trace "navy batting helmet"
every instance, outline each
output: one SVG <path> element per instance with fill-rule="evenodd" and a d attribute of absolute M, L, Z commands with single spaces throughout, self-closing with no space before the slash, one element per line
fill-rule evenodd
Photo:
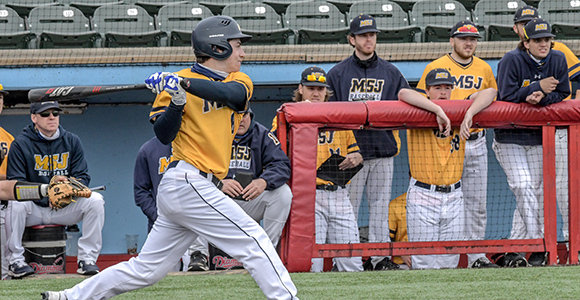
<path fill-rule="evenodd" d="M 240 39 L 242 43 L 247 41 L 253 37 L 242 33 L 238 24 L 233 18 L 226 16 L 212 16 L 201 21 L 197 24 L 192 33 L 192 46 L 196 57 L 208 56 L 218 60 L 226 60 L 232 53 L 232 48 L 228 40 L 236 39 Z M 222 50 L 222 52 L 218 51 L 218 48 Z"/>

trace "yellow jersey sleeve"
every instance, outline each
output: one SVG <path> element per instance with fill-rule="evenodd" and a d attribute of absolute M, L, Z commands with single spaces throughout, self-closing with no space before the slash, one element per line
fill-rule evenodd
<path fill-rule="evenodd" d="M 193 165 L 200 170 L 207 173 L 211 173 L 222 179 L 227 175 L 231 153 L 231 145 L 243 115 L 222 104 L 187 93 L 187 102 L 184 108 L 183 117 L 180 129 L 172 143 L 173 151 L 173 160 L 183 160 Z M 150 119 L 153 120 L 165 111 L 171 100 L 171 96 L 166 92 L 162 92 L 157 96 L 150 113 Z M 236 81 L 245 87 L 247 100 L 251 98 L 253 91 L 253 83 L 247 75 L 241 72 L 232 72 L 222 82 Z M 193 72 L 189 69 L 185 69 L 176 73 L 182 77 L 209 80 L 214 80 L 203 75 Z"/>
<path fill-rule="evenodd" d="M 553 49 L 560 51 L 565 55 L 567 63 L 569 76 L 570 80 L 570 87 L 571 93 L 572 91 L 572 81 L 579 79 L 574 77 L 580 76 L 580 61 L 576 55 L 564 44 L 560 42 L 554 42 L 554 45 Z M 572 93 L 568 96 L 563 100 L 568 100 L 572 98 Z M 576 98 L 580 97 L 576 94 Z"/>
<path fill-rule="evenodd" d="M 4 160 L 1 162 L 0 167 L 0 175 L 2 175 L 6 176 L 7 166 L 7 158 L 11 144 L 14 140 L 14 137 L 4 129 L 0 126 L 0 144 L 1 148 L 0 151 L 4 151 Z"/>

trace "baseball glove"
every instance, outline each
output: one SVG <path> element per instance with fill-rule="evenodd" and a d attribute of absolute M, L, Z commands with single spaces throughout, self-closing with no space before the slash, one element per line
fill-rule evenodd
<path fill-rule="evenodd" d="M 82 183 L 73 177 L 69 177 L 62 181 L 57 181 L 55 175 L 51 180 L 49 184 L 48 193 L 49 202 L 52 209 L 55 210 L 61 209 L 71 204 L 71 202 L 76 202 L 72 197 L 82 197 L 86 198 L 91 197 L 92 191 Z"/>

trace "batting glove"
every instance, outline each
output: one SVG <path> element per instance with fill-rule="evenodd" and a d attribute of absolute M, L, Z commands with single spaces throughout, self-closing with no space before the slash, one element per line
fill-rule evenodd
<path fill-rule="evenodd" d="M 181 87 L 180 83 L 182 79 L 177 74 L 172 73 L 165 77 L 165 83 L 164 90 L 168 92 L 172 97 L 172 102 L 177 105 L 184 105 L 186 102 L 186 94 L 185 90 Z"/>
<path fill-rule="evenodd" d="M 157 72 L 148 77 L 145 81 L 146 86 L 154 93 L 158 94 L 162 91 L 164 90 L 165 81 L 164 78 L 173 73 L 167 72 Z"/>

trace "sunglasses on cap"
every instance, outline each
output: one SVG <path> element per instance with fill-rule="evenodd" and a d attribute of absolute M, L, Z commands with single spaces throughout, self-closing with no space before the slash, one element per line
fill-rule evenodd
<path fill-rule="evenodd" d="M 472 25 L 465 25 L 459 28 L 458 28 L 456 32 L 463 33 L 478 33 L 478 29 L 474 26 Z"/>
<path fill-rule="evenodd" d="M 311 82 L 315 81 L 323 83 L 326 83 L 326 77 L 322 75 L 317 76 L 314 74 L 309 74 L 311 75 L 307 75 L 306 79 Z"/>
<path fill-rule="evenodd" d="M 58 117 L 60 113 L 58 110 L 53 110 L 55 111 L 50 112 L 52 111 L 44 111 L 38 114 L 42 117 L 45 118 L 46 118 L 50 116 L 52 114 L 53 117 Z"/>

